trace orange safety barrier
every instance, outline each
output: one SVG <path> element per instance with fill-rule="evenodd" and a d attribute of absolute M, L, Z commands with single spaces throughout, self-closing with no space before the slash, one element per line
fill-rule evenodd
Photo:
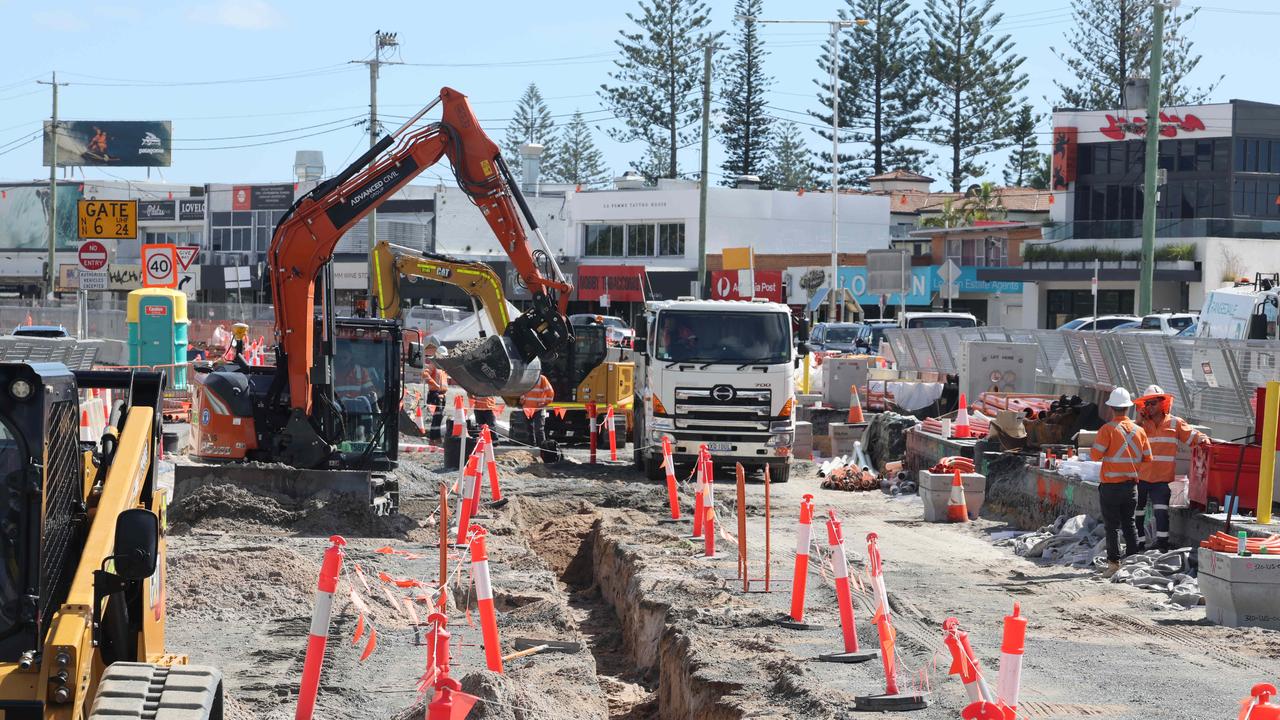
<path fill-rule="evenodd" d="M 310 720 L 313 715 L 327 641 L 330 628 L 333 600 L 344 555 L 342 548 L 347 543 L 341 536 L 335 535 L 330 537 L 331 546 L 325 552 L 316 589 L 313 613 L 306 650 L 295 715 L 295 720 Z"/>
<path fill-rule="evenodd" d="M 803 630 L 821 629 L 821 626 L 804 622 L 804 609 L 811 540 L 811 525 L 814 508 L 812 494 L 804 494 L 800 506 L 800 510 L 796 544 L 796 556 L 793 575 L 790 614 L 782 618 L 778 623 L 784 627 Z"/>

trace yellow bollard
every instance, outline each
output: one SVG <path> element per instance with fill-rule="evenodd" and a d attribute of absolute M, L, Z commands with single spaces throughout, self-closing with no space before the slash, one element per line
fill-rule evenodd
<path fill-rule="evenodd" d="M 1273 497 L 1274 474 L 1276 465 L 1276 439 L 1278 415 L 1280 411 L 1280 382 L 1270 380 L 1267 384 L 1261 455 L 1257 501 L 1257 521 L 1261 524 L 1269 524 L 1271 520 L 1271 512 Z"/>
<path fill-rule="evenodd" d="M 802 392 L 807 395 L 810 391 L 810 366 L 812 355 L 806 355 L 804 358 L 804 367 L 802 379 Z"/>

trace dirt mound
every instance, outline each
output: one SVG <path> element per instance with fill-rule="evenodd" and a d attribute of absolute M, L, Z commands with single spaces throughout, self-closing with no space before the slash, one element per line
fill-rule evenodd
<path fill-rule="evenodd" d="M 229 615 L 237 619 L 272 621 L 285 616 L 310 614 L 320 557 L 304 557 L 292 549 L 280 546 L 250 546 L 229 550 L 222 548 L 194 548 L 170 555 L 168 598 L 168 612 L 177 615 L 201 615 L 219 619 Z"/>
<path fill-rule="evenodd" d="M 319 496 L 302 501 L 278 495 L 252 492 L 237 484 L 201 486 L 175 502 L 169 509 L 169 516 L 174 525 L 174 532 L 180 533 L 192 527 L 233 532 L 243 530 L 246 523 L 308 535 L 328 535 L 334 533 L 388 537 L 404 537 L 419 526 L 418 521 L 403 515 L 373 516 L 363 498 L 350 495 Z"/>

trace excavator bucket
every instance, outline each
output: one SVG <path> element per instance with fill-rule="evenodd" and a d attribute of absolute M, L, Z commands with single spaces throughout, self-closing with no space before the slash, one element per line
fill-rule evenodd
<path fill-rule="evenodd" d="M 434 361 L 461 387 L 472 396 L 488 396 L 513 397 L 521 395 L 535 385 L 541 372 L 541 361 L 535 358 L 526 363 L 511 338 L 502 336 L 491 336 L 484 338 L 464 341 L 450 348 L 441 348 Z"/>

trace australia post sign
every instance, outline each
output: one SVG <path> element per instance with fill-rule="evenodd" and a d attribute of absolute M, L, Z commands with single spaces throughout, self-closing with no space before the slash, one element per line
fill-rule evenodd
<path fill-rule="evenodd" d="M 773 302 L 783 302 L 783 272 L 779 270 L 754 270 L 754 293 L 746 293 L 740 282 L 741 275 L 745 275 L 749 271 L 729 270 L 721 270 L 711 272 L 711 298 L 717 300 L 747 300 L 753 297 L 763 298 Z"/>

